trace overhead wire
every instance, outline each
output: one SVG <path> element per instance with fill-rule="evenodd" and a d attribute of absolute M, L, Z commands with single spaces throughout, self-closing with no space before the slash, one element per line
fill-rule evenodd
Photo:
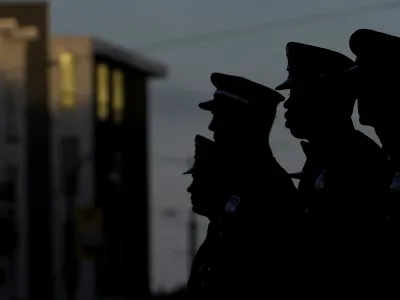
<path fill-rule="evenodd" d="M 365 14 L 375 12 L 379 12 L 394 9 L 400 7 L 400 1 L 387 1 L 389 2 L 378 3 L 367 5 L 365 6 L 315 14 L 287 19 L 283 20 L 271 21 L 259 24 L 236 28 L 192 35 L 188 36 L 167 39 L 136 47 L 133 49 L 138 50 L 147 51 L 163 49 L 164 48 L 181 46 L 210 41 L 231 38 L 259 32 L 265 32 L 280 29 L 284 29 L 311 24 L 316 22 L 339 18 Z M 159 158 L 167 165 L 182 166 L 184 159 L 165 157 L 163 156 Z M 173 210 L 181 210 L 181 208 L 177 206 L 173 206 Z"/>
<path fill-rule="evenodd" d="M 282 20 L 271 21 L 259 24 L 211 32 L 203 33 L 187 36 L 167 39 L 135 47 L 131 50 L 140 50 L 148 51 L 171 47 L 181 46 L 214 40 L 227 39 L 254 33 L 271 31 L 273 30 L 290 28 L 302 25 L 306 25 L 321 21 L 323 21 L 340 17 L 346 17 L 373 12 L 378 12 L 398 8 L 400 7 L 400 0 L 395 1 L 389 1 L 381 3 L 372 4 L 360 7 L 339 10 L 335 11 L 312 14 L 312 15 L 296 17 Z M 51 60 L 44 62 L 39 62 L 32 64 L 36 68 L 42 68 L 43 63 L 49 65 L 46 67 L 52 68 L 59 64 L 57 61 Z M 86 60 L 93 59 L 93 55 L 89 54 L 75 54 L 75 58 L 81 60 Z M 9 71 L 21 69 L 23 67 L 12 67 L 2 71 Z"/>
<path fill-rule="evenodd" d="M 371 4 L 365 6 L 315 14 L 287 19 L 283 20 L 271 21 L 259 24 L 236 28 L 192 35 L 188 36 L 167 39 L 134 48 L 137 50 L 144 50 L 148 51 L 171 47 L 181 46 L 213 40 L 218 40 L 236 37 L 259 32 L 265 32 L 273 30 L 291 28 L 296 26 L 312 24 L 316 22 L 323 21 L 340 17 L 347 17 L 356 15 L 393 9 L 400 7 L 400 1 L 387 1 L 387 2 Z M 180 165 L 180 159 L 176 159 L 162 157 L 163 162 L 167 164 Z M 92 59 L 92 55 L 77 55 L 77 59 Z M 52 68 L 59 64 L 54 61 L 49 61 L 44 63 Z M 34 67 L 42 68 L 43 62 L 36 63 Z M 16 67 L 9 70 L 2 70 L 7 72 L 20 69 L 22 67 Z"/>
<path fill-rule="evenodd" d="M 305 25 L 320 21 L 355 15 L 392 9 L 400 7 L 400 1 L 391 1 L 389 2 L 378 3 L 355 8 L 336 10 L 338 11 L 319 13 L 314 14 L 304 17 L 304 16 L 283 20 L 266 22 L 261 24 L 225 30 L 207 33 L 203 33 L 190 36 L 174 38 L 152 43 L 135 48 L 138 50 L 149 50 L 178 46 L 217 39 L 222 39 L 232 37 L 240 36 L 261 31 L 266 31 L 289 28 L 301 25 Z M 184 159 L 167 157 L 158 157 L 164 164 L 178 166 L 182 165 Z"/>
<path fill-rule="evenodd" d="M 283 20 L 271 21 L 259 24 L 236 28 L 192 35 L 168 39 L 155 42 L 133 48 L 136 50 L 147 50 L 145 51 L 157 50 L 170 47 L 174 47 L 187 45 L 214 40 L 218 40 L 236 37 L 259 32 L 265 32 L 280 29 L 284 29 L 311 24 L 316 22 L 323 21 L 340 17 L 347 17 L 356 15 L 388 10 L 400 7 L 400 1 L 387 1 L 389 2 L 378 3 L 367 5 L 360 7 L 344 9 L 329 12 L 317 13 L 310 15 L 291 18 Z"/>

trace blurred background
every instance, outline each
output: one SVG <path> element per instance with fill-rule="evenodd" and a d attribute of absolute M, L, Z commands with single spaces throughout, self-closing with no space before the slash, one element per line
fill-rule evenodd
<path fill-rule="evenodd" d="M 369 28 L 399 35 L 400 1 L 358 0 L 212 0 L 50 0 L 0 1 L 0 199 L 1 220 L 0 299 L 54 299 L 147 298 L 176 291 L 185 284 L 193 255 L 204 237 L 208 220 L 192 215 L 186 190 L 192 178 L 181 175 L 192 163 L 194 136 L 200 134 L 210 137 L 207 127 L 212 116 L 197 108 L 197 103 L 211 98 L 214 90 L 209 80 L 211 72 L 223 72 L 243 76 L 273 88 L 287 76 L 285 46 L 288 41 L 303 42 L 336 50 L 353 57 L 348 47 L 348 39 L 352 32 L 360 28 Z M 301 169 L 304 157 L 299 144 L 284 127 L 281 107 L 271 137 L 272 148 L 279 162 L 290 172 Z M 376 139 L 371 128 L 360 128 L 356 110 L 353 118 L 357 127 Z"/>

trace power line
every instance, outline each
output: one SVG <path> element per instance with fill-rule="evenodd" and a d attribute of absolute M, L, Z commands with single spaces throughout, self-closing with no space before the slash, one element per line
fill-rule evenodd
<path fill-rule="evenodd" d="M 179 158 L 181 157 L 176 157 L 170 156 L 163 154 L 152 154 L 155 155 L 156 159 L 163 164 L 168 165 L 175 166 L 179 166 L 179 167 L 183 166 L 188 168 L 192 166 L 194 162 L 194 160 L 192 156 L 185 157 Z"/>
<path fill-rule="evenodd" d="M 299 17 L 283 20 L 266 22 L 261 24 L 225 30 L 206 33 L 202 33 L 190 36 L 174 38 L 160 41 L 137 47 L 134 49 L 141 50 L 150 50 L 163 48 L 180 46 L 214 40 L 218 40 L 245 35 L 246 34 L 252 34 L 258 32 L 264 32 L 279 29 L 284 29 L 302 25 L 307 25 L 312 23 L 340 17 L 346 17 L 373 12 L 383 11 L 393 9 L 400 7 L 400 1 L 392 1 L 388 2 L 380 3 L 355 8 L 338 10 L 333 12 L 319 13 L 303 17 Z"/>

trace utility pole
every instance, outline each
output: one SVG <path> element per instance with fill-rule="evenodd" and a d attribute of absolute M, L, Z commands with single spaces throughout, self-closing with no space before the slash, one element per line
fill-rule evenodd
<path fill-rule="evenodd" d="M 65 284 L 67 292 L 67 300 L 74 300 L 76 295 L 76 291 L 78 272 L 78 263 L 76 255 L 76 248 L 75 233 L 76 231 L 74 219 L 76 189 L 77 181 L 77 177 L 78 169 L 74 169 L 65 176 L 65 182 L 64 193 L 66 201 L 66 207 L 67 219 L 65 224 L 64 233 L 64 245 L 65 249 L 64 256 L 64 276 Z"/>
<path fill-rule="evenodd" d="M 197 251 L 198 229 L 198 222 L 196 214 L 193 212 L 192 207 L 189 208 L 188 227 L 188 271 L 190 275 L 193 260 L 194 260 Z M 193 165 L 194 161 L 193 157 L 187 157 L 185 161 L 187 168 L 189 168 Z"/>
<path fill-rule="evenodd" d="M 188 225 L 188 262 L 189 274 L 190 274 L 192 263 L 196 254 L 197 251 L 198 227 L 197 217 L 190 207 Z"/>
<path fill-rule="evenodd" d="M 187 232 L 188 248 L 187 255 L 189 274 L 190 274 L 192 263 L 196 254 L 198 249 L 197 245 L 198 235 L 198 222 L 196 214 L 193 212 L 190 206 L 187 227 Z M 166 164 L 174 166 L 181 166 L 181 159 L 174 159 L 170 157 L 166 156 L 161 157 Z M 184 162 L 187 168 L 189 168 L 193 165 L 194 161 L 193 157 L 187 157 Z"/>
<path fill-rule="evenodd" d="M 83 164 L 93 156 L 90 153 L 83 156 L 72 165 L 67 167 L 67 171 L 64 178 L 64 190 L 63 190 L 66 201 L 66 210 L 67 218 L 64 230 L 64 246 L 65 250 L 64 255 L 64 279 L 67 292 L 67 300 L 75 300 L 79 273 L 79 264 L 76 253 L 77 246 L 76 243 L 76 227 L 75 220 L 76 200 L 79 172 Z M 73 151 L 67 154 L 77 153 L 78 151 L 77 145 L 74 145 L 72 150 Z M 71 140 L 70 138 L 64 141 L 74 144 L 75 139 Z M 67 144 L 64 144 L 64 148 L 68 149 Z"/>

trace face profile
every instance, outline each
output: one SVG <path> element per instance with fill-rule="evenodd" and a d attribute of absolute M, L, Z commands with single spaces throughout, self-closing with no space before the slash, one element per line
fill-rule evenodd
<path fill-rule="evenodd" d="M 289 42 L 286 47 L 287 65 L 288 76 L 285 81 L 276 87 L 276 90 L 290 90 L 290 97 L 285 101 L 284 106 L 287 110 L 285 114 L 286 121 L 285 125 L 296 138 L 309 140 L 321 135 L 325 128 L 333 128 L 337 119 L 344 119 L 347 115 L 348 107 L 354 106 L 354 100 L 347 101 L 348 97 L 346 95 L 346 103 L 337 100 L 341 98 L 346 94 L 344 87 L 337 84 L 330 78 L 326 74 L 342 72 L 354 66 L 354 62 L 349 58 L 342 54 L 335 51 L 311 45 L 295 42 Z"/>
<path fill-rule="evenodd" d="M 234 144 L 237 140 L 242 138 L 246 131 L 245 118 L 244 114 L 237 108 L 231 108 L 229 109 L 216 109 L 212 111 L 212 119 L 208 127 L 208 128 L 213 134 L 213 138 L 218 147 L 222 147 Z"/>
<path fill-rule="evenodd" d="M 314 87 L 311 80 L 300 80 L 294 79 L 290 87 L 290 97 L 285 101 L 283 106 L 286 110 L 284 115 L 285 119 L 285 127 L 289 129 L 291 133 L 295 138 L 302 139 L 309 139 L 316 134 L 320 127 L 318 125 L 322 124 L 328 113 L 321 103 L 319 89 Z"/>
<path fill-rule="evenodd" d="M 192 167 L 183 174 L 190 174 L 192 177 L 192 181 L 187 190 L 190 195 L 191 202 L 193 206 L 193 211 L 198 214 L 209 217 L 213 213 L 220 194 L 221 184 L 218 179 L 221 174 L 221 168 L 217 160 L 216 144 L 212 141 L 198 134 L 195 138 L 195 148 L 194 163 Z"/>
<path fill-rule="evenodd" d="M 191 202 L 193 211 L 199 215 L 208 216 L 212 211 L 214 206 L 215 206 L 217 186 L 216 178 L 209 175 L 211 174 L 205 170 L 199 171 L 195 170 L 192 176 L 192 181 L 187 190 L 190 195 Z"/>

